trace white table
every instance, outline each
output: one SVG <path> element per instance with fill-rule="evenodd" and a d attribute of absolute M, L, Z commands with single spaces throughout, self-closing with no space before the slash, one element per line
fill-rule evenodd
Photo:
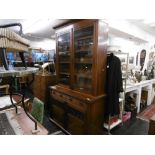
<path fill-rule="evenodd" d="M 155 79 L 153 79 L 149 80 L 142 81 L 139 83 L 131 84 L 126 86 L 126 90 L 125 93 L 132 92 L 137 94 L 136 99 L 137 113 L 141 112 L 140 111 L 140 110 L 141 94 L 142 90 L 148 91 L 147 100 L 147 105 L 150 105 L 151 103 L 151 96 L 153 89 L 152 85 L 155 83 Z"/>

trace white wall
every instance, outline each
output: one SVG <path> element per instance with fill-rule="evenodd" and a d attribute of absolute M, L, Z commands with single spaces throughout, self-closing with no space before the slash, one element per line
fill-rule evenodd
<path fill-rule="evenodd" d="M 126 21 L 118 20 L 114 20 L 116 21 L 110 21 L 108 22 L 109 26 L 109 30 L 111 28 L 120 31 L 120 36 L 118 32 L 114 33 L 111 30 L 111 33 L 109 33 L 109 45 L 112 46 L 118 46 L 122 52 L 126 52 L 129 53 L 129 56 L 134 56 L 134 65 L 136 65 L 136 60 L 137 52 L 139 52 L 139 56 L 140 58 L 140 53 L 142 49 L 145 49 L 147 51 L 146 56 L 145 62 L 149 61 L 148 60 L 149 53 L 153 50 L 151 48 L 155 43 L 155 36 L 152 35 L 136 26 Z M 130 36 L 136 37 L 136 39 L 133 39 L 129 40 Z M 146 68 L 147 64 L 146 62 L 144 65 L 144 69 Z M 144 43 L 145 42 L 147 43 Z"/>
<path fill-rule="evenodd" d="M 116 19 L 118 20 L 109 20 L 105 21 L 108 22 L 110 28 L 111 27 L 121 31 L 129 34 L 133 36 L 146 41 L 150 43 L 154 43 L 155 37 L 155 36 L 154 36 L 151 34 L 141 29 L 137 26 L 131 23 L 126 20 L 122 20 Z"/>
<path fill-rule="evenodd" d="M 45 39 L 45 40 L 38 42 L 31 41 L 31 44 L 30 44 L 32 48 L 36 48 L 41 49 L 39 48 L 46 50 L 51 50 L 56 49 L 56 44 L 55 40 L 49 39 Z"/>

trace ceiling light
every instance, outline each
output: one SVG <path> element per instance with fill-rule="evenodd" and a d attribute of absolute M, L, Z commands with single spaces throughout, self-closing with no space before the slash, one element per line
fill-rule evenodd
<path fill-rule="evenodd" d="M 144 22 L 146 24 L 150 24 L 155 23 L 155 20 L 153 19 L 145 19 Z"/>
<path fill-rule="evenodd" d="M 47 19 L 38 19 L 34 20 L 30 21 L 32 20 L 29 21 L 29 19 L 27 23 L 23 23 L 23 33 L 25 34 L 30 33 L 34 33 L 44 29 L 51 23 L 51 20 Z"/>
<path fill-rule="evenodd" d="M 155 22 L 149 25 L 152 27 L 155 27 Z"/>

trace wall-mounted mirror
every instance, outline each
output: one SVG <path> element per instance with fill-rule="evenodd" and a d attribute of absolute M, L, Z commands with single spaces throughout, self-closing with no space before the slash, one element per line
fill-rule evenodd
<path fill-rule="evenodd" d="M 140 54 L 140 63 L 141 69 L 140 69 L 142 72 L 144 64 L 145 63 L 146 51 L 147 50 L 143 49 Z"/>

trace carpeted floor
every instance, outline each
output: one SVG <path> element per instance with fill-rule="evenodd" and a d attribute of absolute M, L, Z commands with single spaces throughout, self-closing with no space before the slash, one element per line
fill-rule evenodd
<path fill-rule="evenodd" d="M 6 113 L 0 113 L 0 135 L 15 135 L 15 134 L 14 130 L 9 121 L 7 117 Z"/>
<path fill-rule="evenodd" d="M 122 125 L 120 125 L 111 130 L 111 134 L 114 135 L 146 135 L 148 134 L 148 130 L 149 124 L 148 122 L 149 118 L 153 116 L 155 113 L 155 104 L 152 104 L 152 105 L 148 107 L 137 116 L 139 118 L 134 118 L 128 121 Z M 65 134 L 62 132 L 60 133 L 61 130 L 54 124 L 49 120 L 49 112 L 45 107 L 45 113 L 43 122 L 43 126 L 48 130 L 50 135 L 54 134 L 63 135 Z M 106 131 L 102 133 L 105 134 L 107 134 L 107 131 Z M 33 99 L 33 97 L 30 93 L 31 99 Z M 15 97 L 14 99 L 17 101 L 18 98 Z M 26 96 L 29 97 L 29 94 Z M 145 121 L 146 119 L 147 121 Z"/>
<path fill-rule="evenodd" d="M 44 113 L 43 126 L 48 130 L 49 134 L 51 134 L 57 131 L 58 131 L 58 129 L 51 121 L 50 123 L 49 117 L 49 113 L 47 109 L 45 107 Z"/>
<path fill-rule="evenodd" d="M 148 106 L 145 110 L 140 113 L 139 113 L 137 117 L 143 120 L 149 121 L 152 116 L 155 115 L 155 104 L 151 104 L 153 105 Z"/>
<path fill-rule="evenodd" d="M 148 135 L 149 122 L 148 124 L 148 122 L 137 118 L 134 118 L 126 122 L 122 125 L 121 124 L 113 129 L 111 130 L 111 134 L 114 135 Z"/>

